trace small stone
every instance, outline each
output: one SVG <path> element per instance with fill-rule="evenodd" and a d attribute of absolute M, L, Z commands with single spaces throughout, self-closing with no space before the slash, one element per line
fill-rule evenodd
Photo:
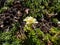
<path fill-rule="evenodd" d="M 3 27 L 5 25 L 1 25 L 0 27 Z"/>
<path fill-rule="evenodd" d="M 29 13 L 29 9 L 27 9 L 29 8 L 25 9 L 25 13 L 28 14 Z"/>

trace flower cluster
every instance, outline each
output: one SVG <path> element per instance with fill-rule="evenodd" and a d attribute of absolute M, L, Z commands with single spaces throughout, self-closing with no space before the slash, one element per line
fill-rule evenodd
<path fill-rule="evenodd" d="M 34 24 L 39 22 L 34 18 L 30 16 L 31 17 L 26 17 L 23 21 L 27 22 L 25 23 L 28 24 Z"/>

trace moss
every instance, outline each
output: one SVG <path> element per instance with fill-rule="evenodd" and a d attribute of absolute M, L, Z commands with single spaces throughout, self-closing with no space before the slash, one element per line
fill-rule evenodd
<path fill-rule="evenodd" d="M 0 45 L 60 45 L 60 27 L 57 26 L 59 25 L 55 26 L 53 25 L 58 23 L 56 22 L 60 21 L 58 20 L 59 18 L 58 17 L 60 13 L 59 14 L 60 10 L 60 1 L 58 0 L 17 0 L 19 1 L 15 0 L 6 0 L 6 2 L 4 2 L 4 6 L 2 8 L 1 6 L 0 13 L 0 18 L 1 18 L 0 22 L 1 22 L 0 27 L 1 28 L 0 31 L 1 32 L 0 35 Z M 38 22 L 37 24 L 34 24 L 26 26 L 26 22 L 25 22 L 22 20 L 28 16 L 30 16 L 35 18 Z M 7 21 L 9 20 L 5 21 L 8 23 L 12 22 L 11 25 L 5 25 L 2 23 L 3 22 L 7 19 L 14 20 L 12 21 Z M 27 8 L 28 8 L 29 10 L 27 15 L 25 11 Z M 18 10 L 21 14 L 17 14 Z M 45 28 L 46 29 L 47 29 L 48 32 L 46 32 Z M 42 32 L 45 31 L 46 33 Z M 8 28 L 9 26 L 9 30 Z M 2 32 L 1 30 L 2 28 Z M 42 30 L 43 28 L 43 31 Z M 1 21 L 2 20 L 2 22 Z"/>

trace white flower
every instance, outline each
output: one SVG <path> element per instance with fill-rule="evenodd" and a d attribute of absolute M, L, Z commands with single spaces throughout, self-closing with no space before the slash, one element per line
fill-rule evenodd
<path fill-rule="evenodd" d="M 29 24 L 38 23 L 36 19 L 30 16 L 31 17 L 27 17 L 22 21 L 26 21 L 26 24 Z"/>
<path fill-rule="evenodd" d="M 58 24 L 60 24 L 60 21 L 58 21 Z"/>

